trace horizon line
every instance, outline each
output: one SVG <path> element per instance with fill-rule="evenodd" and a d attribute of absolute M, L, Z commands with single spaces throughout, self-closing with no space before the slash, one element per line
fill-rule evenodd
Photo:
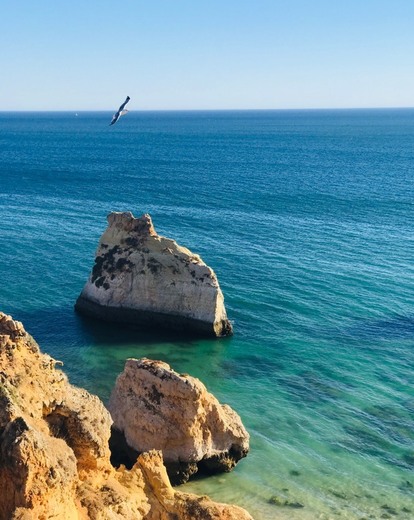
<path fill-rule="evenodd" d="M 275 111 L 311 111 L 336 110 L 340 111 L 353 110 L 401 110 L 414 109 L 414 105 L 412 106 L 383 106 L 349 107 L 322 107 L 270 108 L 144 108 L 132 110 L 128 112 L 222 112 Z M 76 113 L 95 112 L 113 112 L 113 109 L 0 109 L 0 113 L 33 112 L 31 113 L 48 112 L 72 112 Z"/>

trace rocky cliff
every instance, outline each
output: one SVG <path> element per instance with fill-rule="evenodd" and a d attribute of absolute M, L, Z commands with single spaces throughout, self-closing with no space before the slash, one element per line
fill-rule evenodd
<path fill-rule="evenodd" d="M 110 437 L 111 417 L 99 399 L 85 391 L 70 385 L 64 373 L 57 367 L 61 363 L 40 352 L 39 347 L 19 322 L 0 312 L 0 520 L 173 520 L 252 520 L 250 515 L 241 508 L 214 503 L 206 497 L 199 497 L 174 490 L 171 486 L 159 450 L 142 453 L 129 471 L 123 465 L 116 469 L 111 465 L 108 443 Z"/>
<path fill-rule="evenodd" d="M 205 473 L 229 472 L 240 459 L 246 456 L 249 449 L 249 434 L 245 429 L 238 414 L 227 405 L 222 405 L 206 388 L 201 381 L 188 375 L 178 373 L 172 370 L 168 364 L 147 359 L 128 359 L 124 371 L 118 377 L 109 402 L 109 410 L 114 421 L 114 438 L 116 450 L 121 451 L 123 439 L 118 432 L 123 434 L 126 444 L 131 450 L 125 447 L 123 460 L 127 465 L 129 456 L 134 460 L 137 454 L 153 448 L 161 451 L 170 477 L 174 484 L 185 482 L 190 476 L 200 470 Z"/>
<path fill-rule="evenodd" d="M 100 239 L 92 272 L 76 303 L 76 309 L 83 313 L 103 319 L 150 326 L 174 328 L 180 331 L 215 336 L 224 336 L 232 333 L 232 326 L 227 318 L 223 295 L 216 276 L 212 269 L 205 264 L 198 255 L 179 245 L 173 240 L 157 235 L 149 215 L 136 218 L 129 212 L 119 213 L 115 212 L 108 215 L 108 227 Z"/>

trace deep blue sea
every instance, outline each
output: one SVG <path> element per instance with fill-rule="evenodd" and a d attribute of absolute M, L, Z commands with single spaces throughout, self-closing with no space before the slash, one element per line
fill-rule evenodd
<path fill-rule="evenodd" d="M 188 483 L 182 489 L 246 507 L 256 520 L 365 519 L 414 519 L 414 109 L 386 110 L 193 112 L 131 112 L 110 128 L 111 113 L 0 113 L 0 309 L 22 321 L 44 351 L 62 361 L 71 382 L 99 395 L 105 402 L 127 357 L 147 357 L 167 361 L 173 369 L 198 377 L 221 402 L 229 404 L 238 412 L 251 435 L 251 451 L 232 473 Z M 109 211 L 150 212 L 157 232 L 196 252 L 216 271 L 235 332 L 232 338 L 195 341 L 89 322 L 75 315 L 73 307 L 93 265 L 95 251 Z M 275 497 L 304 507 L 279 506 Z"/>

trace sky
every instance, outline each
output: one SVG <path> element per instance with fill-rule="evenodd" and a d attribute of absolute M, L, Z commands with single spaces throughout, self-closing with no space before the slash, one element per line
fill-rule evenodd
<path fill-rule="evenodd" d="M 0 33 L 0 110 L 114 110 L 129 94 L 131 110 L 351 108 L 370 107 L 414 107 L 414 0 L 122 0 L 2 0 L 0 7 L 2 26 Z"/>

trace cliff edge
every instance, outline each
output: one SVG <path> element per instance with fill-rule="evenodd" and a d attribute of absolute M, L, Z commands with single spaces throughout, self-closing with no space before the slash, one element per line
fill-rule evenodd
<path fill-rule="evenodd" d="M 214 271 L 203 262 L 199 256 L 179 245 L 173 240 L 158 235 L 153 226 L 151 218 L 148 213 L 136 219 L 130 212 L 113 212 L 108 215 L 108 227 L 100 239 L 92 272 L 77 301 L 75 307 L 80 313 L 107 320 L 141 325 L 176 329 L 180 332 L 219 337 L 232 334 L 232 325 L 228 319 L 224 305 L 224 298 Z"/>
<path fill-rule="evenodd" d="M 209 498 L 179 492 L 172 488 L 164 466 L 161 452 L 154 450 L 141 454 L 129 471 L 122 465 L 116 470 L 110 463 L 109 437 L 112 422 L 108 412 L 98 398 L 81 389 L 70 385 L 64 373 L 58 367 L 61 363 L 42 353 L 34 340 L 25 330 L 21 323 L 0 312 L 0 520 L 172 520 L 252 520 L 251 516 L 242 508 L 212 502 Z"/>

